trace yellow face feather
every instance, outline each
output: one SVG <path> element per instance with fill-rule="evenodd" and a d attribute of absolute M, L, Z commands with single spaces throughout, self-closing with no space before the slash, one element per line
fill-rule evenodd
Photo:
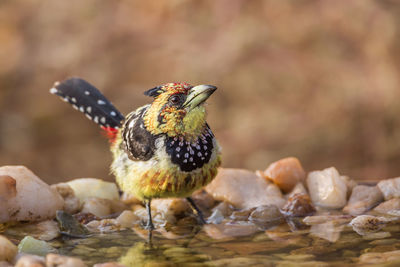
<path fill-rule="evenodd" d="M 206 113 L 205 108 L 201 105 L 189 110 L 176 105 L 170 104 L 172 96 L 180 95 L 184 97 L 187 97 L 192 86 L 185 84 L 177 84 L 171 83 L 165 85 L 160 88 L 160 94 L 155 99 L 144 117 L 144 122 L 147 130 L 151 133 L 155 135 L 164 133 L 168 135 L 169 137 L 182 136 L 187 140 L 192 140 L 198 137 L 203 130 L 206 122 Z"/>

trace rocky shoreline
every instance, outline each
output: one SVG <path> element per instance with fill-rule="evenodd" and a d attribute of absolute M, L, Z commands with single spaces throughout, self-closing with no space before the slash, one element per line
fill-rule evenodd
<path fill-rule="evenodd" d="M 259 232 L 263 235 L 257 238 L 284 243 L 288 236 L 299 233 L 305 233 L 311 237 L 331 243 L 340 242 L 341 233 L 350 231 L 364 240 L 387 240 L 392 235 L 390 229 L 397 229 L 400 225 L 400 178 L 386 179 L 374 185 L 360 184 L 348 177 L 340 174 L 334 167 L 306 173 L 298 159 L 291 157 L 272 163 L 266 170 L 254 172 L 240 169 L 220 169 L 218 175 L 211 184 L 193 194 L 193 199 L 205 214 L 208 224 L 202 227 L 198 225 L 185 199 L 157 199 L 152 201 L 153 216 L 157 234 L 164 238 L 173 240 L 185 237 L 200 229 L 207 240 L 219 240 L 224 241 L 241 237 L 251 236 Z M 145 208 L 135 197 L 124 194 L 120 195 L 117 186 L 113 183 L 91 178 L 83 178 L 49 186 L 24 166 L 5 166 L 0 168 L 0 238 L 0 266 L 87 266 L 82 259 L 60 255 L 57 249 L 49 241 L 62 237 L 77 238 L 86 238 L 96 234 L 109 234 L 131 229 L 145 238 L 146 234 L 142 227 L 146 223 L 147 215 Z M 400 248 L 394 247 L 379 253 L 365 253 L 356 258 L 355 263 L 378 263 L 390 260 L 400 260 Z M 312 257 L 319 248 L 314 244 L 311 249 L 303 248 L 298 253 Z M 98 264 L 94 266 L 124 266 L 116 263 L 107 263 L 108 265 Z M 268 252 L 268 247 L 254 247 L 250 248 Z M 234 243 L 224 245 L 235 252 Z"/>

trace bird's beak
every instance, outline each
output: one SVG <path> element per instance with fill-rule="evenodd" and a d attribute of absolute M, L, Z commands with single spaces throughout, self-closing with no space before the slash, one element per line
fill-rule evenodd
<path fill-rule="evenodd" d="M 199 85 L 190 89 L 186 100 L 183 105 L 183 108 L 188 109 L 189 111 L 200 105 L 206 101 L 209 97 L 217 88 L 217 87 L 210 85 Z"/>

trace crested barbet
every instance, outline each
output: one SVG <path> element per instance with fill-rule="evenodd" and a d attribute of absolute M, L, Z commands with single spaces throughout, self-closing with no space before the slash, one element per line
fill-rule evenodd
<path fill-rule="evenodd" d="M 186 197 L 201 223 L 205 223 L 202 213 L 189 196 L 196 190 L 210 183 L 217 174 L 217 169 L 221 163 L 220 148 L 206 120 L 206 112 L 204 104 L 210 95 L 216 90 L 216 86 L 208 85 L 192 86 L 186 83 L 169 83 L 147 90 L 144 94 L 153 98 L 153 103 L 142 106 L 125 117 L 93 86 L 81 78 L 71 78 L 61 82 L 56 82 L 50 92 L 59 96 L 100 126 L 107 134 L 110 139 L 113 160 L 111 169 L 121 190 L 138 198 L 144 202 L 148 213 L 147 228 L 151 231 L 154 227 L 151 215 L 151 202 L 152 198 Z"/>

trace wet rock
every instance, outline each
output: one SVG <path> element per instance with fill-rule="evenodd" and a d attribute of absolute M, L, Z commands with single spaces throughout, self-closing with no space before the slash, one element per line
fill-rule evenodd
<path fill-rule="evenodd" d="M 249 220 L 258 226 L 264 229 L 270 228 L 270 227 L 281 224 L 284 220 L 283 216 L 282 215 L 277 207 L 273 205 L 264 205 L 258 207 L 252 211 L 249 217 Z"/>
<path fill-rule="evenodd" d="M 38 223 L 24 224 L 10 228 L 5 231 L 5 234 L 13 236 L 23 237 L 29 235 L 37 239 L 45 241 L 49 241 L 54 239 L 58 237 L 60 235 L 59 230 L 58 224 L 54 221 L 52 220 L 49 220 L 41 222 Z"/>
<path fill-rule="evenodd" d="M 186 212 L 191 213 L 191 210 L 189 204 L 185 199 L 179 198 L 169 198 L 167 199 L 156 199 L 152 200 L 151 204 L 152 208 L 152 216 L 153 222 L 156 227 L 163 226 L 167 223 L 174 224 L 177 222 L 176 218 L 181 216 L 185 214 Z M 147 223 L 148 217 L 147 210 L 143 206 L 139 205 L 134 208 L 134 214 L 139 217 L 143 224 Z"/>
<path fill-rule="evenodd" d="M 42 257 L 34 255 L 23 255 L 23 256 L 19 258 L 15 266 L 16 267 L 46 267 L 46 265 L 44 257 Z"/>
<path fill-rule="evenodd" d="M 118 189 L 115 183 L 107 182 L 100 179 L 92 178 L 79 178 L 81 179 L 76 179 L 68 182 L 67 184 L 72 188 L 77 198 L 79 198 L 81 202 L 85 202 L 86 198 L 94 197 L 112 200 L 119 200 L 119 196 Z"/>
<path fill-rule="evenodd" d="M 230 203 L 226 202 L 222 202 L 220 203 L 212 209 L 213 212 L 217 210 L 223 215 L 221 216 L 228 217 L 233 213 L 234 209 L 234 208 Z"/>
<path fill-rule="evenodd" d="M 341 178 L 345 181 L 347 188 L 347 197 L 348 199 L 351 195 L 353 189 L 358 185 L 356 181 L 347 176 L 343 176 L 342 174 Z"/>
<path fill-rule="evenodd" d="M 125 210 L 129 209 L 126 205 L 121 202 L 117 200 L 111 200 L 103 198 L 93 197 L 88 197 L 84 202 L 82 210 L 83 213 L 91 213 L 98 217 L 105 217 L 112 214 L 119 213 Z"/>
<path fill-rule="evenodd" d="M 392 251 L 380 253 L 366 253 L 361 255 L 359 259 L 359 263 L 364 264 L 382 264 L 391 262 L 396 261 L 400 261 L 400 250 L 394 250 L 396 251 Z"/>
<path fill-rule="evenodd" d="M 36 255 L 43 256 L 49 253 L 54 252 L 57 250 L 54 248 L 46 242 L 44 241 L 38 240 L 30 236 L 27 236 L 23 239 L 22 239 L 18 246 L 18 251 L 21 253 L 31 254 Z"/>
<path fill-rule="evenodd" d="M 249 223 L 245 223 L 241 222 L 243 223 L 224 223 L 215 225 L 211 224 L 208 224 L 203 226 L 203 230 L 205 231 L 208 236 L 214 239 L 227 239 L 235 237 L 244 236 L 248 236 L 258 231 L 258 227 L 253 224 Z"/>
<path fill-rule="evenodd" d="M 247 221 L 250 215 L 256 208 L 250 208 L 248 209 L 244 209 L 232 212 L 230 218 L 235 221 Z"/>
<path fill-rule="evenodd" d="M 57 211 L 56 216 L 56 218 L 59 224 L 60 228 L 60 232 L 65 235 L 73 237 L 82 238 L 87 236 L 89 232 L 88 231 L 85 227 L 81 224 L 71 215 L 63 211 Z"/>
<path fill-rule="evenodd" d="M 305 223 L 308 225 L 312 225 L 321 224 L 329 221 L 330 222 L 334 223 L 336 225 L 340 225 L 349 223 L 352 219 L 353 217 L 349 215 L 318 215 L 316 216 L 309 216 L 304 218 L 303 221 Z"/>
<path fill-rule="evenodd" d="M 210 210 L 211 208 L 215 206 L 216 202 L 212 195 L 207 192 L 206 190 L 202 189 L 200 190 L 198 190 L 192 194 L 192 198 L 196 204 L 201 210 L 206 211 Z"/>
<path fill-rule="evenodd" d="M 64 200 L 64 206 L 63 210 L 67 212 L 67 213 L 74 214 L 80 211 L 81 207 L 81 203 L 79 199 L 79 198 L 76 197 L 74 192 L 72 188 L 66 183 L 61 183 L 50 186 L 54 189 L 61 195 Z"/>
<path fill-rule="evenodd" d="M 131 211 L 129 210 L 124 210 L 116 219 L 117 222 L 121 227 L 126 228 L 130 228 L 132 227 L 139 222 L 140 218 Z"/>
<path fill-rule="evenodd" d="M 297 183 L 305 181 L 306 174 L 300 162 L 297 158 L 293 157 L 288 157 L 275 162 L 271 164 L 264 172 L 264 177 L 270 180 L 278 186 L 282 191 L 287 193 L 291 191 Z"/>
<path fill-rule="evenodd" d="M 73 217 L 81 224 L 86 224 L 94 220 L 100 220 L 100 218 L 91 213 L 85 213 L 81 212 L 77 214 L 74 214 Z"/>
<path fill-rule="evenodd" d="M 89 222 L 86 226 L 89 231 L 91 232 L 110 233 L 118 231 L 120 231 L 122 227 L 116 219 L 104 219 L 99 221 L 97 220 Z"/>
<path fill-rule="evenodd" d="M 225 218 L 221 212 L 217 209 L 212 212 L 212 213 L 206 220 L 208 224 L 218 224 L 222 223 L 222 222 Z"/>
<path fill-rule="evenodd" d="M 301 217 L 307 216 L 311 215 L 316 212 L 316 210 L 311 201 L 310 197 L 306 194 L 298 193 L 289 198 L 287 202 L 283 208 L 282 207 L 282 211 L 286 216 Z"/>
<path fill-rule="evenodd" d="M 384 227 L 388 221 L 385 218 L 368 215 L 360 215 L 353 219 L 350 223 L 350 224 L 353 228 L 354 231 L 361 235 L 365 235 L 369 233 L 377 232 L 378 231 Z"/>
<path fill-rule="evenodd" d="M 0 210 L 0 223 L 19 221 L 37 221 L 54 218 L 56 210 L 63 208 L 64 202 L 59 194 L 36 176 L 28 169 L 22 166 L 5 166 L 0 168 L 0 176 L 2 177 L 0 180 L 0 198 L 2 207 Z"/>
<path fill-rule="evenodd" d="M 237 208 L 244 209 L 256 207 L 264 205 L 275 205 L 280 208 L 286 203 L 279 188 L 274 184 L 270 183 L 263 178 L 250 171 L 238 169 L 226 169 L 220 168 L 217 177 L 205 188 L 207 192 L 211 194 L 216 200 L 229 202 Z"/>
<path fill-rule="evenodd" d="M 372 186 L 358 185 L 352 191 L 352 193 L 347 205 L 343 208 L 343 212 L 349 214 L 354 215 L 358 215 L 362 214 L 368 210 L 375 206 L 383 200 L 383 196 L 380 190 L 376 186 Z"/>
<path fill-rule="evenodd" d="M 340 237 L 340 235 L 344 228 L 344 225 L 335 225 L 334 223 L 330 222 L 326 222 L 321 224 L 312 225 L 310 229 L 310 234 L 329 241 L 330 242 L 336 242 Z"/>
<path fill-rule="evenodd" d="M 393 211 L 400 210 L 400 198 L 393 198 L 391 199 L 386 201 L 380 204 L 376 207 L 375 206 L 374 211 L 384 214 L 388 214 L 392 212 Z"/>
<path fill-rule="evenodd" d="M 11 265 L 10 263 L 4 261 L 0 261 L 0 267 L 12 267 L 15 265 Z"/>
<path fill-rule="evenodd" d="M 46 266 L 53 267 L 86 267 L 87 265 L 81 260 L 77 258 L 70 257 L 54 254 L 48 254 L 46 257 Z"/>
<path fill-rule="evenodd" d="M 15 257 L 18 251 L 16 246 L 9 240 L 5 237 L 1 235 L 0 236 L 0 261 L 6 261 L 11 262 Z"/>
<path fill-rule="evenodd" d="M 307 184 L 310 194 L 312 200 L 314 204 L 323 207 L 336 209 L 344 207 L 346 204 L 347 190 L 347 186 L 343 178 L 339 174 L 337 170 L 333 167 L 318 171 L 314 171 L 309 173 L 307 179 Z"/>
<path fill-rule="evenodd" d="M 297 183 L 293 189 L 289 194 L 288 194 L 284 196 L 288 198 L 292 197 L 297 194 L 303 194 L 308 195 L 307 189 L 305 188 L 304 184 L 300 182 L 301 183 Z"/>
<path fill-rule="evenodd" d="M 383 195 L 385 200 L 389 200 L 393 198 L 400 198 L 400 177 L 396 178 L 390 179 L 388 179 L 380 181 L 377 185 L 377 186 L 381 191 Z"/>

